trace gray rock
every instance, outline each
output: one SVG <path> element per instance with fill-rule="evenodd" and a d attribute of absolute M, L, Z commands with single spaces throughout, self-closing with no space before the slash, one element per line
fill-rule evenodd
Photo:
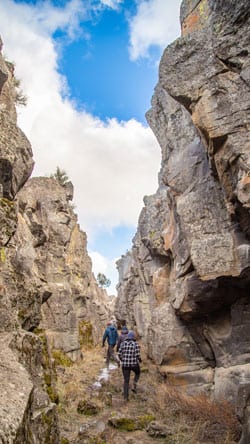
<path fill-rule="evenodd" d="M 165 437 L 173 435 L 172 434 L 171 429 L 165 424 L 161 423 L 157 421 L 153 421 L 148 425 L 147 429 L 147 433 L 151 436 L 157 438 Z"/>
<path fill-rule="evenodd" d="M 32 171 L 33 165 L 32 150 L 29 142 L 17 125 L 15 105 L 16 95 L 13 65 L 5 61 L 0 54 L 0 214 L 1 218 L 0 229 L 0 359 L 1 363 L 0 370 L 1 391 L 0 402 L 0 442 L 11 444 L 58 444 L 60 439 L 57 412 L 58 395 L 55 388 L 55 356 L 66 362 L 83 358 L 80 348 L 86 338 L 94 343 L 99 342 L 110 313 L 106 291 L 98 287 L 92 272 L 92 264 L 87 252 L 86 234 L 80 231 L 71 201 L 73 197 L 73 186 L 70 181 L 62 187 L 54 178 L 38 178 L 27 181 Z"/>
<path fill-rule="evenodd" d="M 152 107 L 147 114 L 147 120 L 159 142 L 162 153 L 162 162 L 159 177 L 159 188 L 153 196 L 146 197 L 131 250 L 118 261 L 119 281 L 115 311 L 117 318 L 136 329 L 150 357 L 158 364 L 160 373 L 175 385 L 183 385 L 190 394 L 203 390 L 214 398 L 227 398 L 234 404 L 243 423 L 249 422 L 249 352 L 249 325 L 250 257 L 249 253 L 250 241 L 249 184 L 250 162 L 250 121 L 249 58 L 250 44 L 249 23 L 250 17 L 249 2 L 245 0 L 237 2 L 183 0 L 181 8 L 182 36 L 165 49 L 160 63 L 159 81 L 152 99 Z M 249 430 L 245 425 L 242 442 L 249 442 Z M 240 396 L 244 398 L 238 408 Z"/>
<path fill-rule="evenodd" d="M 0 441 L 2 442 L 13 443 L 18 431 L 22 424 L 24 415 L 31 396 L 32 394 L 33 386 L 28 373 L 22 365 L 18 361 L 9 346 L 9 343 L 11 339 L 11 334 L 1 333 L 0 336 L 0 357 L 1 363 L 0 380 L 1 384 L 0 407 Z"/>
<path fill-rule="evenodd" d="M 81 358 L 79 327 L 80 322 L 89 322 L 92 329 L 92 338 L 94 343 L 99 342 L 109 315 L 107 307 L 108 299 L 106 292 L 98 287 L 92 272 L 92 265 L 86 249 L 87 241 L 85 233 L 81 231 L 77 222 L 77 218 L 69 202 L 68 188 L 60 185 L 54 178 L 31 178 L 18 195 L 20 219 L 16 236 L 19 245 L 15 257 L 15 265 L 25 277 L 33 280 L 36 290 L 40 297 L 40 306 L 43 316 L 39 320 L 39 328 L 45 329 L 50 348 L 64 351 L 73 361 Z M 22 239 L 26 236 L 25 248 Z M 24 319 L 25 326 L 29 319 Z"/>
<path fill-rule="evenodd" d="M 105 432 L 106 426 L 104 422 L 99 420 L 91 420 L 81 425 L 79 430 L 78 437 L 75 441 L 74 439 L 74 444 L 88 444 L 91 440 L 95 442 L 96 441 L 98 442 L 103 440 Z"/>
<path fill-rule="evenodd" d="M 16 123 L 16 114 L 14 100 L 16 94 L 14 84 L 14 68 L 10 63 L 6 63 L 0 53 L 0 125 L 1 129 L 0 136 L 0 177 L 1 193 L 2 197 L 11 200 L 15 197 L 17 191 L 21 188 L 32 173 L 34 162 L 33 162 L 31 145 L 26 137 Z"/>

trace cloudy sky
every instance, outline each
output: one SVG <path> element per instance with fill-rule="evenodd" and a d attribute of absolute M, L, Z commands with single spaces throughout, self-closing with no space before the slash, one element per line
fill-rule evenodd
<path fill-rule="evenodd" d="M 131 247 L 131 241 L 136 229 L 139 214 L 143 204 L 143 196 L 154 193 L 157 188 L 157 175 L 160 168 L 160 149 L 145 119 L 145 113 L 150 107 L 150 102 L 157 79 L 159 58 L 164 48 L 179 36 L 179 7 L 182 0 L 0 0 L 0 34 L 2 38 L 4 56 L 15 63 L 16 75 L 21 81 L 22 89 L 28 98 L 27 107 L 18 107 L 18 122 L 32 144 L 35 162 L 34 176 L 54 173 L 57 166 L 66 171 L 74 185 L 74 201 L 81 228 L 88 234 L 88 250 L 92 258 L 94 273 L 102 272 L 113 281 L 108 293 L 114 293 L 117 280 L 115 261 Z"/>

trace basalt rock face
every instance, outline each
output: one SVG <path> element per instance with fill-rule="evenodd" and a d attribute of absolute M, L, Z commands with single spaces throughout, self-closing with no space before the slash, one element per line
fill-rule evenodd
<path fill-rule="evenodd" d="M 118 262 L 120 278 L 116 308 L 116 315 L 136 328 L 148 348 L 148 354 L 160 367 L 160 371 L 174 384 L 186 384 L 188 390 L 206 389 L 214 397 L 223 396 L 236 404 L 242 419 L 248 416 L 249 403 L 250 375 L 249 335 L 250 327 L 250 203 L 250 64 L 249 60 L 250 40 L 250 10 L 248 1 L 230 2 L 203 0 L 183 1 L 181 9 L 182 36 L 166 49 L 161 60 L 159 72 L 159 81 L 152 100 L 152 107 L 147 114 L 147 119 L 159 142 L 162 152 L 162 163 L 159 175 L 159 188 L 155 195 L 146 198 L 131 251 Z M 245 430 L 243 439 L 247 440 L 249 431 Z"/>
<path fill-rule="evenodd" d="M 16 269 L 29 281 L 34 279 L 37 296 L 41 309 L 37 311 L 38 315 L 34 316 L 35 312 L 32 308 L 32 316 L 30 316 L 30 296 L 26 311 L 22 304 L 22 326 L 30 330 L 38 326 L 46 331 L 46 335 L 51 349 L 62 350 L 74 361 L 81 357 L 81 340 L 84 340 L 84 326 L 88 322 L 94 344 L 100 341 L 103 331 L 108 319 L 108 297 L 105 290 L 98 287 L 92 272 L 92 264 L 87 252 L 87 243 L 86 234 L 80 230 L 71 202 L 73 195 L 73 188 L 70 181 L 63 187 L 56 179 L 40 177 L 30 179 L 18 194 L 19 210 L 19 220 L 15 244 L 19 246 L 15 259 Z M 28 282 L 24 287 L 28 289 Z"/>
<path fill-rule="evenodd" d="M 0 65 L 0 124 L 1 128 L 0 139 L 0 189 L 2 197 L 12 200 L 18 191 L 29 177 L 33 169 L 34 162 L 32 156 L 32 152 L 30 144 L 23 132 L 17 127 L 16 122 L 15 100 L 17 95 L 15 87 L 14 66 L 4 61 L 1 56 Z M 0 40 L 0 52 L 3 44 Z"/>
<path fill-rule="evenodd" d="M 0 212 L 1 216 L 0 231 L 0 265 L 1 269 L 0 280 L 0 347 L 1 361 L 0 374 L 1 386 L 0 409 L 0 441 L 4 443 L 57 443 L 59 439 L 56 410 L 48 395 L 43 373 L 44 351 L 40 339 L 34 334 L 22 328 L 20 317 L 28 304 L 30 314 L 39 324 L 40 317 L 40 309 L 38 293 L 28 271 L 26 280 L 29 284 L 26 289 L 23 277 L 15 267 L 15 260 L 18 250 L 15 239 L 18 228 L 18 207 L 16 195 L 32 172 L 33 165 L 32 150 L 29 142 L 16 123 L 16 114 L 14 102 L 16 96 L 14 70 L 12 65 L 6 62 L 0 54 L 0 124 L 1 128 L 0 141 Z"/>
<path fill-rule="evenodd" d="M 13 66 L 5 61 L 0 54 L 0 213 L 1 217 L 0 228 L 0 379 L 1 386 L 0 407 L 0 442 L 8 444 L 56 444 L 60 442 L 56 405 L 58 398 L 55 388 L 56 373 L 54 352 L 59 353 L 61 358 L 70 357 L 73 361 L 81 357 L 80 346 L 86 340 L 98 341 L 108 318 L 107 297 L 105 292 L 98 287 L 91 270 L 91 262 L 86 249 L 86 235 L 80 230 L 72 207 L 73 187 L 70 182 L 62 186 L 53 178 L 36 178 L 28 180 L 33 168 L 32 150 L 29 142 L 17 125 L 15 106 L 16 92 Z"/>

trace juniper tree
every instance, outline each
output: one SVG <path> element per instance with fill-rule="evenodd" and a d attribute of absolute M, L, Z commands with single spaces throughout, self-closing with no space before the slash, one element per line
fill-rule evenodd
<path fill-rule="evenodd" d="M 97 281 L 99 286 L 103 288 L 106 288 L 110 286 L 111 284 L 110 278 L 109 280 L 105 275 L 106 274 L 100 273 L 98 273 L 97 276 Z"/>
<path fill-rule="evenodd" d="M 61 169 L 57 166 L 56 171 L 55 173 L 50 176 L 50 177 L 55 179 L 59 182 L 61 186 L 65 186 L 66 183 L 69 182 L 69 178 L 65 170 Z"/>

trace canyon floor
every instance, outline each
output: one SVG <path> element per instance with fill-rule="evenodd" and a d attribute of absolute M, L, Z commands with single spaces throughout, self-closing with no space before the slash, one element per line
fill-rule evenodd
<path fill-rule="evenodd" d="M 238 442 L 238 423 L 227 403 L 216 404 L 209 401 L 202 395 L 190 398 L 183 392 L 169 386 L 165 383 L 154 365 L 142 353 L 143 361 L 141 367 L 141 375 L 136 394 L 130 391 L 129 403 L 123 400 L 122 390 L 123 384 L 122 370 L 115 364 L 111 364 L 108 373 L 105 364 L 105 349 L 98 347 L 83 349 L 83 358 L 81 362 L 68 367 L 62 366 L 57 367 L 58 378 L 57 385 L 60 401 L 58 406 L 61 435 L 60 444 L 136 444 L 140 443 L 151 444 L 213 444 L 232 444 Z"/>

